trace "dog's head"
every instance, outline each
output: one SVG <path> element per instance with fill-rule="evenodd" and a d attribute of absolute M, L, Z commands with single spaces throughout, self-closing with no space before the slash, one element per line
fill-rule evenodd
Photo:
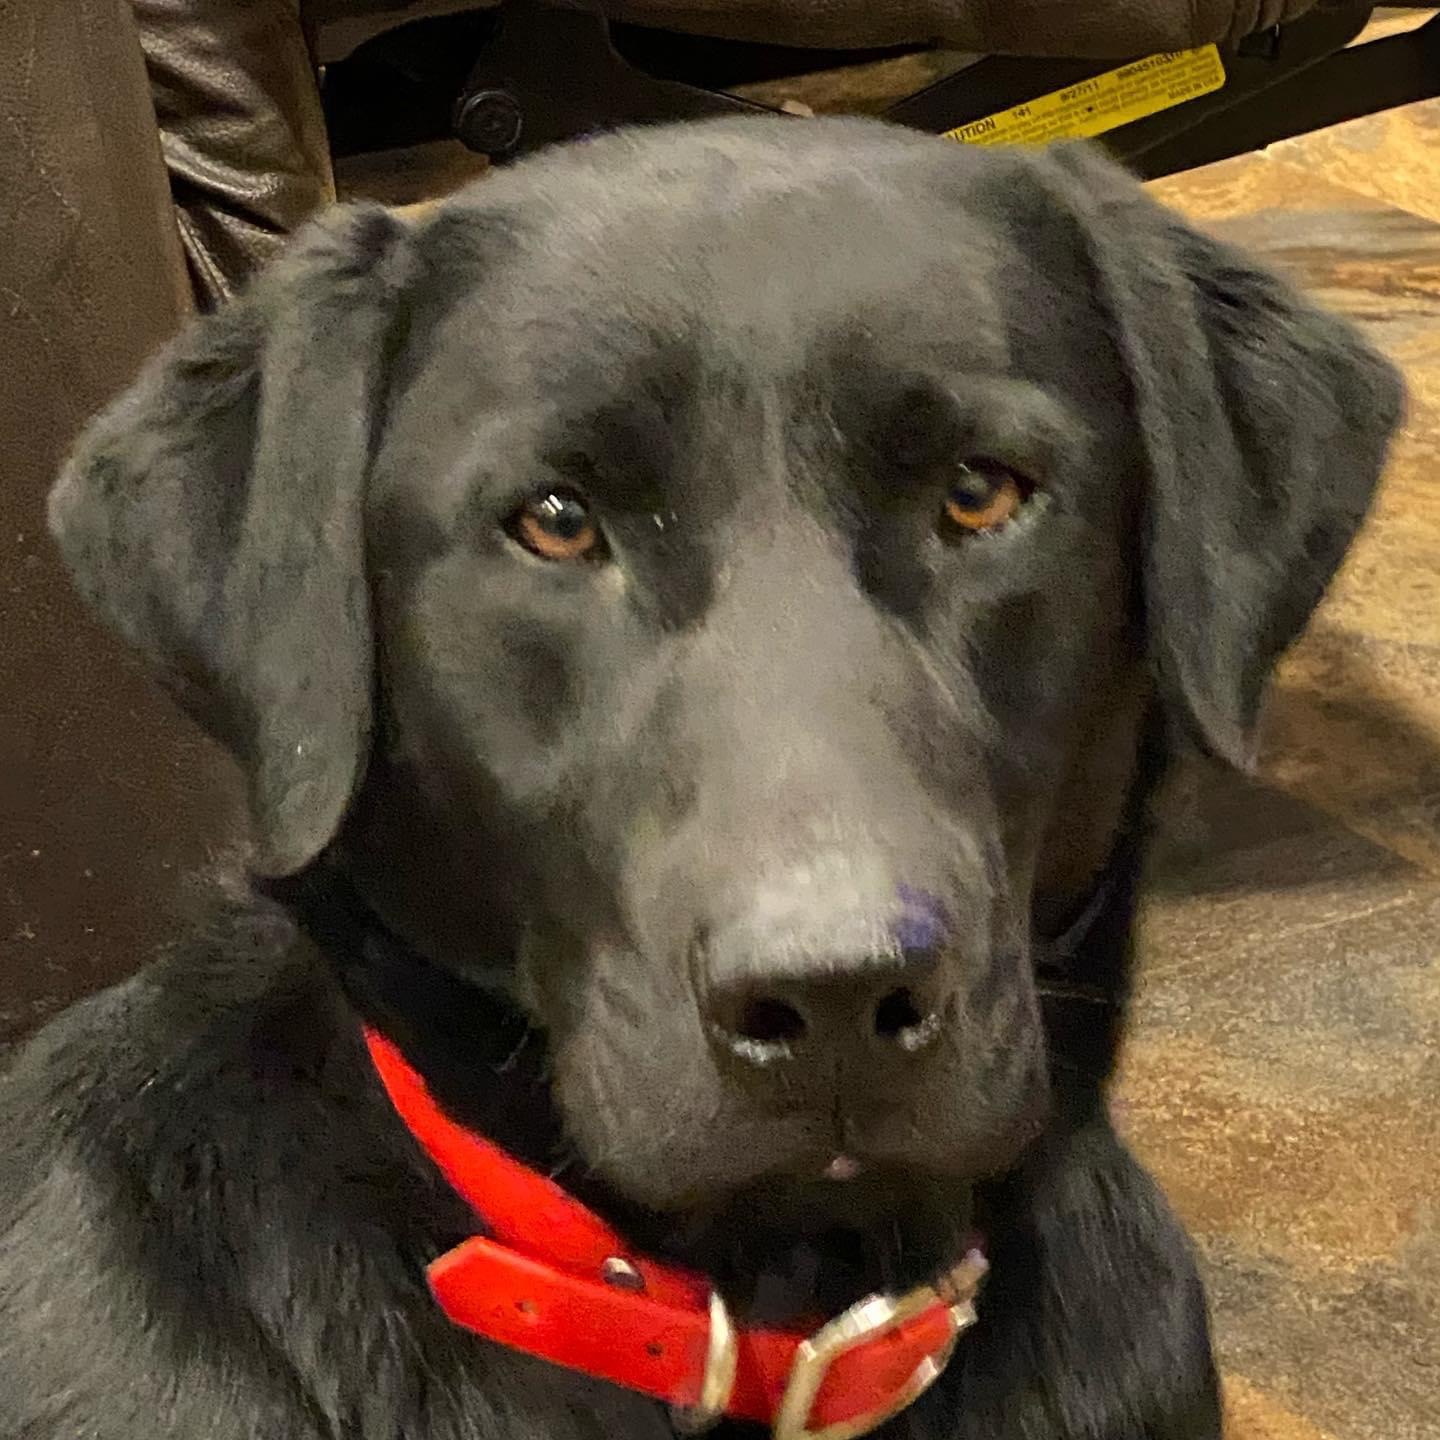
<path fill-rule="evenodd" d="M 366 207 L 333 213 L 231 308 L 192 327 L 92 429 L 53 495 L 53 528 L 83 587 L 244 767 L 262 871 L 293 874 L 341 834 L 375 901 L 422 951 L 513 995 L 544 1031 L 558 1107 L 583 1156 L 620 1190 L 661 1210 L 783 1174 L 876 1170 L 975 1177 L 1007 1166 L 1042 1121 L 1049 1079 L 1030 963 L 1032 933 L 1066 912 L 1106 861 L 1149 707 L 1223 757 L 1246 755 L 1267 673 L 1308 618 L 1367 509 L 1400 400 L 1394 375 L 1343 325 L 1148 201 L 1129 180 L 1084 150 L 1036 156 L 953 147 L 867 123 L 727 123 L 601 139 L 496 175 L 413 224 Z"/>

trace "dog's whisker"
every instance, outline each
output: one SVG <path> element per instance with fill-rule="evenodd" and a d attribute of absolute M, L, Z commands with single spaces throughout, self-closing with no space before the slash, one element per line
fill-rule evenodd
<path fill-rule="evenodd" d="M 1082 985 L 1067 985 L 1063 983 L 1039 983 L 1034 987 L 1038 997 L 1080 1001 L 1098 1006 L 1107 1006 L 1113 1004 L 1113 998 L 1103 991 Z"/>
<path fill-rule="evenodd" d="M 518 1064 L 522 1055 L 531 1044 L 536 1034 L 534 1026 L 527 1022 L 523 1033 L 509 1054 L 493 1068 L 496 1075 L 504 1075 L 510 1073 Z"/>

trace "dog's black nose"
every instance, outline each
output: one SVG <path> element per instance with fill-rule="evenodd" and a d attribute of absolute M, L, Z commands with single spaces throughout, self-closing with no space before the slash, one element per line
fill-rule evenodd
<path fill-rule="evenodd" d="M 867 1049 L 898 1055 L 922 1053 L 940 1039 L 954 1006 L 937 954 L 927 951 L 896 958 L 831 959 L 802 977 L 788 976 L 783 979 L 739 976 L 708 986 L 703 995 L 704 1014 L 713 1040 L 727 1052 L 750 1065 L 763 1066 L 794 1060 L 829 1063 L 863 1055 Z"/>

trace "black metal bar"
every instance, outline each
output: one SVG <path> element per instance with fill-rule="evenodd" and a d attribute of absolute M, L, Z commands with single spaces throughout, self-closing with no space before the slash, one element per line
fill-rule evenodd
<path fill-rule="evenodd" d="M 344 60 L 325 67 L 320 88 L 331 150 L 336 158 L 379 151 L 452 137 L 454 101 L 476 59 L 494 37 L 496 22 L 492 10 L 408 22 L 366 42 Z"/>
<path fill-rule="evenodd" d="M 860 50 L 800 47 L 681 34 L 628 23 L 611 23 L 610 30 L 613 46 L 624 59 L 646 74 L 709 90 L 731 90 L 740 85 L 793 79 L 932 51 L 932 45 L 906 45 Z"/>
<path fill-rule="evenodd" d="M 769 109 L 728 94 L 652 77 L 629 64 L 614 48 L 606 19 L 598 11 L 551 9 L 539 0 L 511 0 L 501 8 L 496 36 L 476 60 L 456 106 L 456 131 L 464 142 L 496 159 L 510 158 L 560 140 L 625 124 L 691 119 Z M 494 143 L 493 127 L 475 126 L 471 118 L 489 107 L 512 111 L 514 124 L 503 144 Z"/>
<path fill-rule="evenodd" d="M 780 47 L 731 45 L 653 36 L 621 26 L 623 50 L 598 9 L 553 8 L 539 0 L 510 0 L 484 15 L 416 22 L 369 43 L 326 77 L 326 107 L 337 155 L 459 134 L 474 148 L 502 160 L 555 141 L 613 126 L 766 110 L 712 86 L 725 74 L 798 74 L 855 57 L 844 52 L 796 52 L 793 67 Z M 1166 174 L 1257 148 L 1310 130 L 1440 94 L 1440 15 L 1410 32 L 1352 46 L 1375 7 L 1367 0 L 1318 7 L 1290 24 L 1244 41 L 1225 55 L 1225 87 L 1105 134 L 1099 140 L 1144 177 Z M 1116 68 L 1121 62 L 982 57 L 889 110 L 890 119 L 940 134 Z M 667 65 L 684 81 L 649 72 Z"/>
<path fill-rule="evenodd" d="M 1154 178 L 1250 152 L 1279 141 L 1440 95 L 1440 19 L 1439 15 L 1411 31 L 1343 49 L 1182 132 L 1157 137 L 1147 143 L 1135 136 L 1117 136 L 1116 152 L 1145 178 Z"/>
<path fill-rule="evenodd" d="M 928 87 L 894 104 L 886 112 L 887 119 L 921 130 L 943 134 L 1034 99 L 1067 88 L 1114 69 L 1126 62 L 996 56 L 980 57 Z"/>
<path fill-rule="evenodd" d="M 545 144 L 622 124 L 766 110 L 723 91 L 646 72 L 617 50 L 610 26 L 598 10 L 552 8 L 535 0 L 510 0 L 495 9 L 415 21 L 372 39 L 343 61 L 326 68 L 322 92 L 333 154 L 344 156 L 458 136 L 495 159 L 510 159 Z M 710 64 L 769 76 L 785 69 L 774 47 L 726 47 L 714 56 Z M 626 49 L 658 62 L 667 52 L 664 44 L 645 44 L 631 28 L 625 36 Z M 697 47 L 679 46 L 676 55 L 681 75 L 707 68 Z M 823 64 L 833 51 L 802 57 L 797 51 L 795 73 Z"/>
<path fill-rule="evenodd" d="M 1371 2 L 1316 9 L 1271 34 L 1272 44 L 1239 46 L 1224 57 L 1227 79 L 1224 88 L 1100 136 L 1101 143 L 1127 158 L 1183 132 L 1335 53 L 1359 34 L 1373 10 Z M 944 133 L 1114 69 L 1122 62 L 1088 62 L 990 57 L 898 103 L 887 112 L 888 118 L 920 129 Z"/>

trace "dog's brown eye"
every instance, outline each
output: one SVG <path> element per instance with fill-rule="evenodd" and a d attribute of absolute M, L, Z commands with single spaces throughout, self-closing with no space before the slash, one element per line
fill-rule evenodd
<path fill-rule="evenodd" d="M 1026 489 L 1019 478 L 1000 465 L 977 463 L 972 465 L 962 465 L 947 495 L 942 514 L 942 528 L 953 535 L 978 534 L 994 531 L 1012 520 L 1027 498 Z"/>
<path fill-rule="evenodd" d="M 574 561 L 598 556 L 602 547 L 601 533 L 584 501 L 572 492 L 556 490 L 541 493 L 526 502 L 513 517 L 512 530 L 516 539 L 534 554 L 551 561 Z"/>

